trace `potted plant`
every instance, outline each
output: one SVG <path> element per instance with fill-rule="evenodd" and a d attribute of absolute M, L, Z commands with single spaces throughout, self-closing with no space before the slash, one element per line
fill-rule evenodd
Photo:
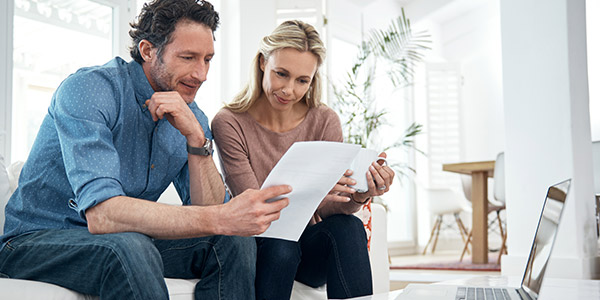
<path fill-rule="evenodd" d="M 384 141 L 376 135 L 382 127 L 388 125 L 388 111 L 378 106 L 372 89 L 375 79 L 379 80 L 378 74 L 386 74 L 384 80 L 389 80 L 395 89 L 406 87 L 412 84 L 416 65 L 423 59 L 425 51 L 429 49 L 429 35 L 423 31 L 414 33 L 411 29 L 409 21 L 402 10 L 402 15 L 393 20 L 387 29 L 381 30 L 372 30 L 359 47 L 359 52 L 351 69 L 341 85 L 333 85 L 333 92 L 336 99 L 331 105 L 333 109 L 337 111 L 341 119 L 345 142 L 358 144 L 364 147 L 371 147 L 385 151 L 392 149 L 419 150 L 414 147 L 414 139 L 422 130 L 422 125 L 413 123 L 406 128 L 401 135 L 391 141 Z M 400 176 L 405 177 L 415 171 L 407 162 L 391 161 L 390 165 Z"/>

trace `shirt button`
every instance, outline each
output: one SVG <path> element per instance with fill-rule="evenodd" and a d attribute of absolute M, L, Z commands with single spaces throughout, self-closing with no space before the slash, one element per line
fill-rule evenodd
<path fill-rule="evenodd" d="M 142 106 L 143 109 L 146 109 L 147 107 L 146 103 L 145 105 L 144 103 Z"/>
<path fill-rule="evenodd" d="M 76 201 L 75 203 L 74 199 L 69 199 L 68 202 L 68 206 L 71 208 L 76 209 L 78 207 Z"/>
<path fill-rule="evenodd" d="M 154 169 L 155 165 L 154 167 L 154 164 L 151 164 L 151 169 Z"/>

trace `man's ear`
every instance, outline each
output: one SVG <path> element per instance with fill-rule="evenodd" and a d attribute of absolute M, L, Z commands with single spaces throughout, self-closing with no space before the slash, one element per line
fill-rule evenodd
<path fill-rule="evenodd" d="M 154 58 L 156 54 L 156 53 L 155 49 L 152 43 L 147 40 L 144 39 L 139 42 L 138 47 L 141 56 L 145 62 L 151 62 Z"/>

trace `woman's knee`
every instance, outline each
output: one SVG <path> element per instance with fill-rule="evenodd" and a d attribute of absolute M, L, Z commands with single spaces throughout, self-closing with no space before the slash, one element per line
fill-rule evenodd
<path fill-rule="evenodd" d="M 335 237 L 344 236 L 348 235 L 353 237 L 357 237 L 366 238 L 366 234 L 364 228 L 363 222 L 357 217 L 353 215 L 344 215 L 340 214 L 331 216 L 322 221 L 325 223 L 323 224 L 327 231 L 328 231 Z"/>
<path fill-rule="evenodd" d="M 287 264 L 296 265 L 300 262 L 301 256 L 301 249 L 298 242 L 277 239 L 259 238 L 257 240 L 258 249 L 257 247 L 259 261 L 261 257 L 269 261 L 269 263 L 277 264 L 282 266 Z"/>

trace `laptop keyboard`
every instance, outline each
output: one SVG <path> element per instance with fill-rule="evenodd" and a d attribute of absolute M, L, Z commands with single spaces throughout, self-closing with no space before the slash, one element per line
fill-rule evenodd
<path fill-rule="evenodd" d="M 460 286 L 462 287 L 458 287 L 457 294 L 455 300 L 512 300 L 505 288 L 495 288 L 473 287 L 464 287 Z"/>

